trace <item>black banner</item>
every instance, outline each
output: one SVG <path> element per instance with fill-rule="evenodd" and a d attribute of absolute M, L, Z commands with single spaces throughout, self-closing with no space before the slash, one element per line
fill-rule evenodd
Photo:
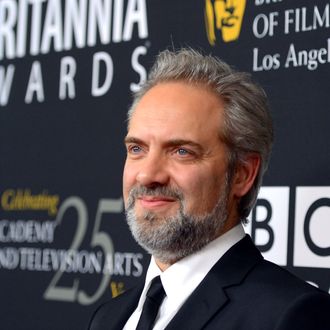
<path fill-rule="evenodd" d="M 133 241 L 126 225 L 123 209 L 121 181 L 125 152 L 123 141 L 126 131 L 126 113 L 131 101 L 131 93 L 137 90 L 158 52 L 166 48 L 190 46 L 219 57 L 240 70 L 250 72 L 268 93 L 275 126 L 275 143 L 270 166 L 256 205 L 250 216 L 250 223 L 246 228 L 265 257 L 287 268 L 299 276 L 326 291 L 330 291 L 330 176 L 329 172 L 330 104 L 328 78 L 330 74 L 330 1 L 244 0 L 148 1 L 144 0 L 0 0 L 0 247 L 1 329 L 84 329 L 94 309 L 103 301 L 135 284 L 144 274 L 150 258 Z"/>

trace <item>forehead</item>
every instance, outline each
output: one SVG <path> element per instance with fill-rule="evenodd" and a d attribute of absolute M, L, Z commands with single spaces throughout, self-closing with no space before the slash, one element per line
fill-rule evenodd
<path fill-rule="evenodd" d="M 131 117 L 129 124 L 129 133 L 142 131 L 146 134 L 154 130 L 160 134 L 163 132 L 167 134 L 179 133 L 182 135 L 204 134 L 208 132 L 219 132 L 223 121 L 223 102 L 215 93 L 203 86 L 199 85 L 193 85 L 182 82 L 167 82 L 158 84 L 149 90 L 141 99 L 137 104 Z"/>

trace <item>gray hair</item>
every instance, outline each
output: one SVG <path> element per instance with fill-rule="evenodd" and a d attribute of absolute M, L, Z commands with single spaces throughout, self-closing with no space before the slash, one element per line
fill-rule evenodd
<path fill-rule="evenodd" d="M 147 91 L 159 83 L 173 81 L 181 81 L 190 84 L 201 84 L 206 86 L 224 102 L 224 122 L 219 135 L 229 148 L 229 177 L 232 178 L 237 165 L 244 162 L 249 154 L 256 153 L 260 156 L 261 162 L 259 171 L 253 185 L 248 193 L 240 199 L 238 211 L 242 221 L 245 221 L 256 200 L 263 176 L 267 168 L 273 141 L 273 126 L 268 107 L 267 97 L 263 89 L 253 81 L 248 73 L 236 71 L 220 59 L 210 55 L 204 55 L 197 51 L 189 48 L 175 51 L 165 50 L 158 55 L 156 61 L 150 71 L 148 79 L 134 95 L 133 103 L 128 112 L 128 123 L 137 104 Z"/>

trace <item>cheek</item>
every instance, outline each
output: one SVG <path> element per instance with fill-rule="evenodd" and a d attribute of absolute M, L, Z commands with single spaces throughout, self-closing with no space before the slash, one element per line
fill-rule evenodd
<path fill-rule="evenodd" d="M 199 213 L 209 212 L 213 209 L 219 198 L 219 193 L 223 180 L 219 176 L 219 174 L 215 175 L 212 171 L 208 171 L 207 169 L 201 170 L 195 170 L 187 171 L 183 171 L 181 176 L 177 175 L 176 183 L 180 187 L 183 192 L 185 197 L 186 207 L 188 211 L 190 210 Z"/>
<path fill-rule="evenodd" d="M 135 180 L 135 177 L 131 167 L 126 161 L 124 168 L 123 175 L 123 192 L 124 200 L 126 201 L 128 197 L 129 192 L 134 184 Z"/>

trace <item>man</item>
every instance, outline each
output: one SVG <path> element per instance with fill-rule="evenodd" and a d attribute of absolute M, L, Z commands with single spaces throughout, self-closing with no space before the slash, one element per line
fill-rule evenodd
<path fill-rule="evenodd" d="M 305 283 L 274 264 L 265 261 L 248 236 L 245 236 L 242 226 L 254 203 L 268 162 L 272 143 L 272 122 L 268 112 L 266 96 L 261 88 L 251 81 L 249 75 L 233 71 L 230 67 L 216 58 L 202 55 L 192 49 L 184 49 L 177 52 L 164 51 L 159 55 L 147 81 L 137 95 L 129 112 L 128 132 L 125 140 L 127 155 L 123 179 L 123 187 L 127 221 L 134 237 L 152 256 L 144 283 L 101 306 L 94 314 L 89 326 L 89 330 L 114 329 L 170 329 L 214 329 L 229 330 L 238 329 L 275 330 L 310 329 L 330 329 L 330 299 L 328 295 Z M 151 303 L 153 312 L 145 314 Z"/>

